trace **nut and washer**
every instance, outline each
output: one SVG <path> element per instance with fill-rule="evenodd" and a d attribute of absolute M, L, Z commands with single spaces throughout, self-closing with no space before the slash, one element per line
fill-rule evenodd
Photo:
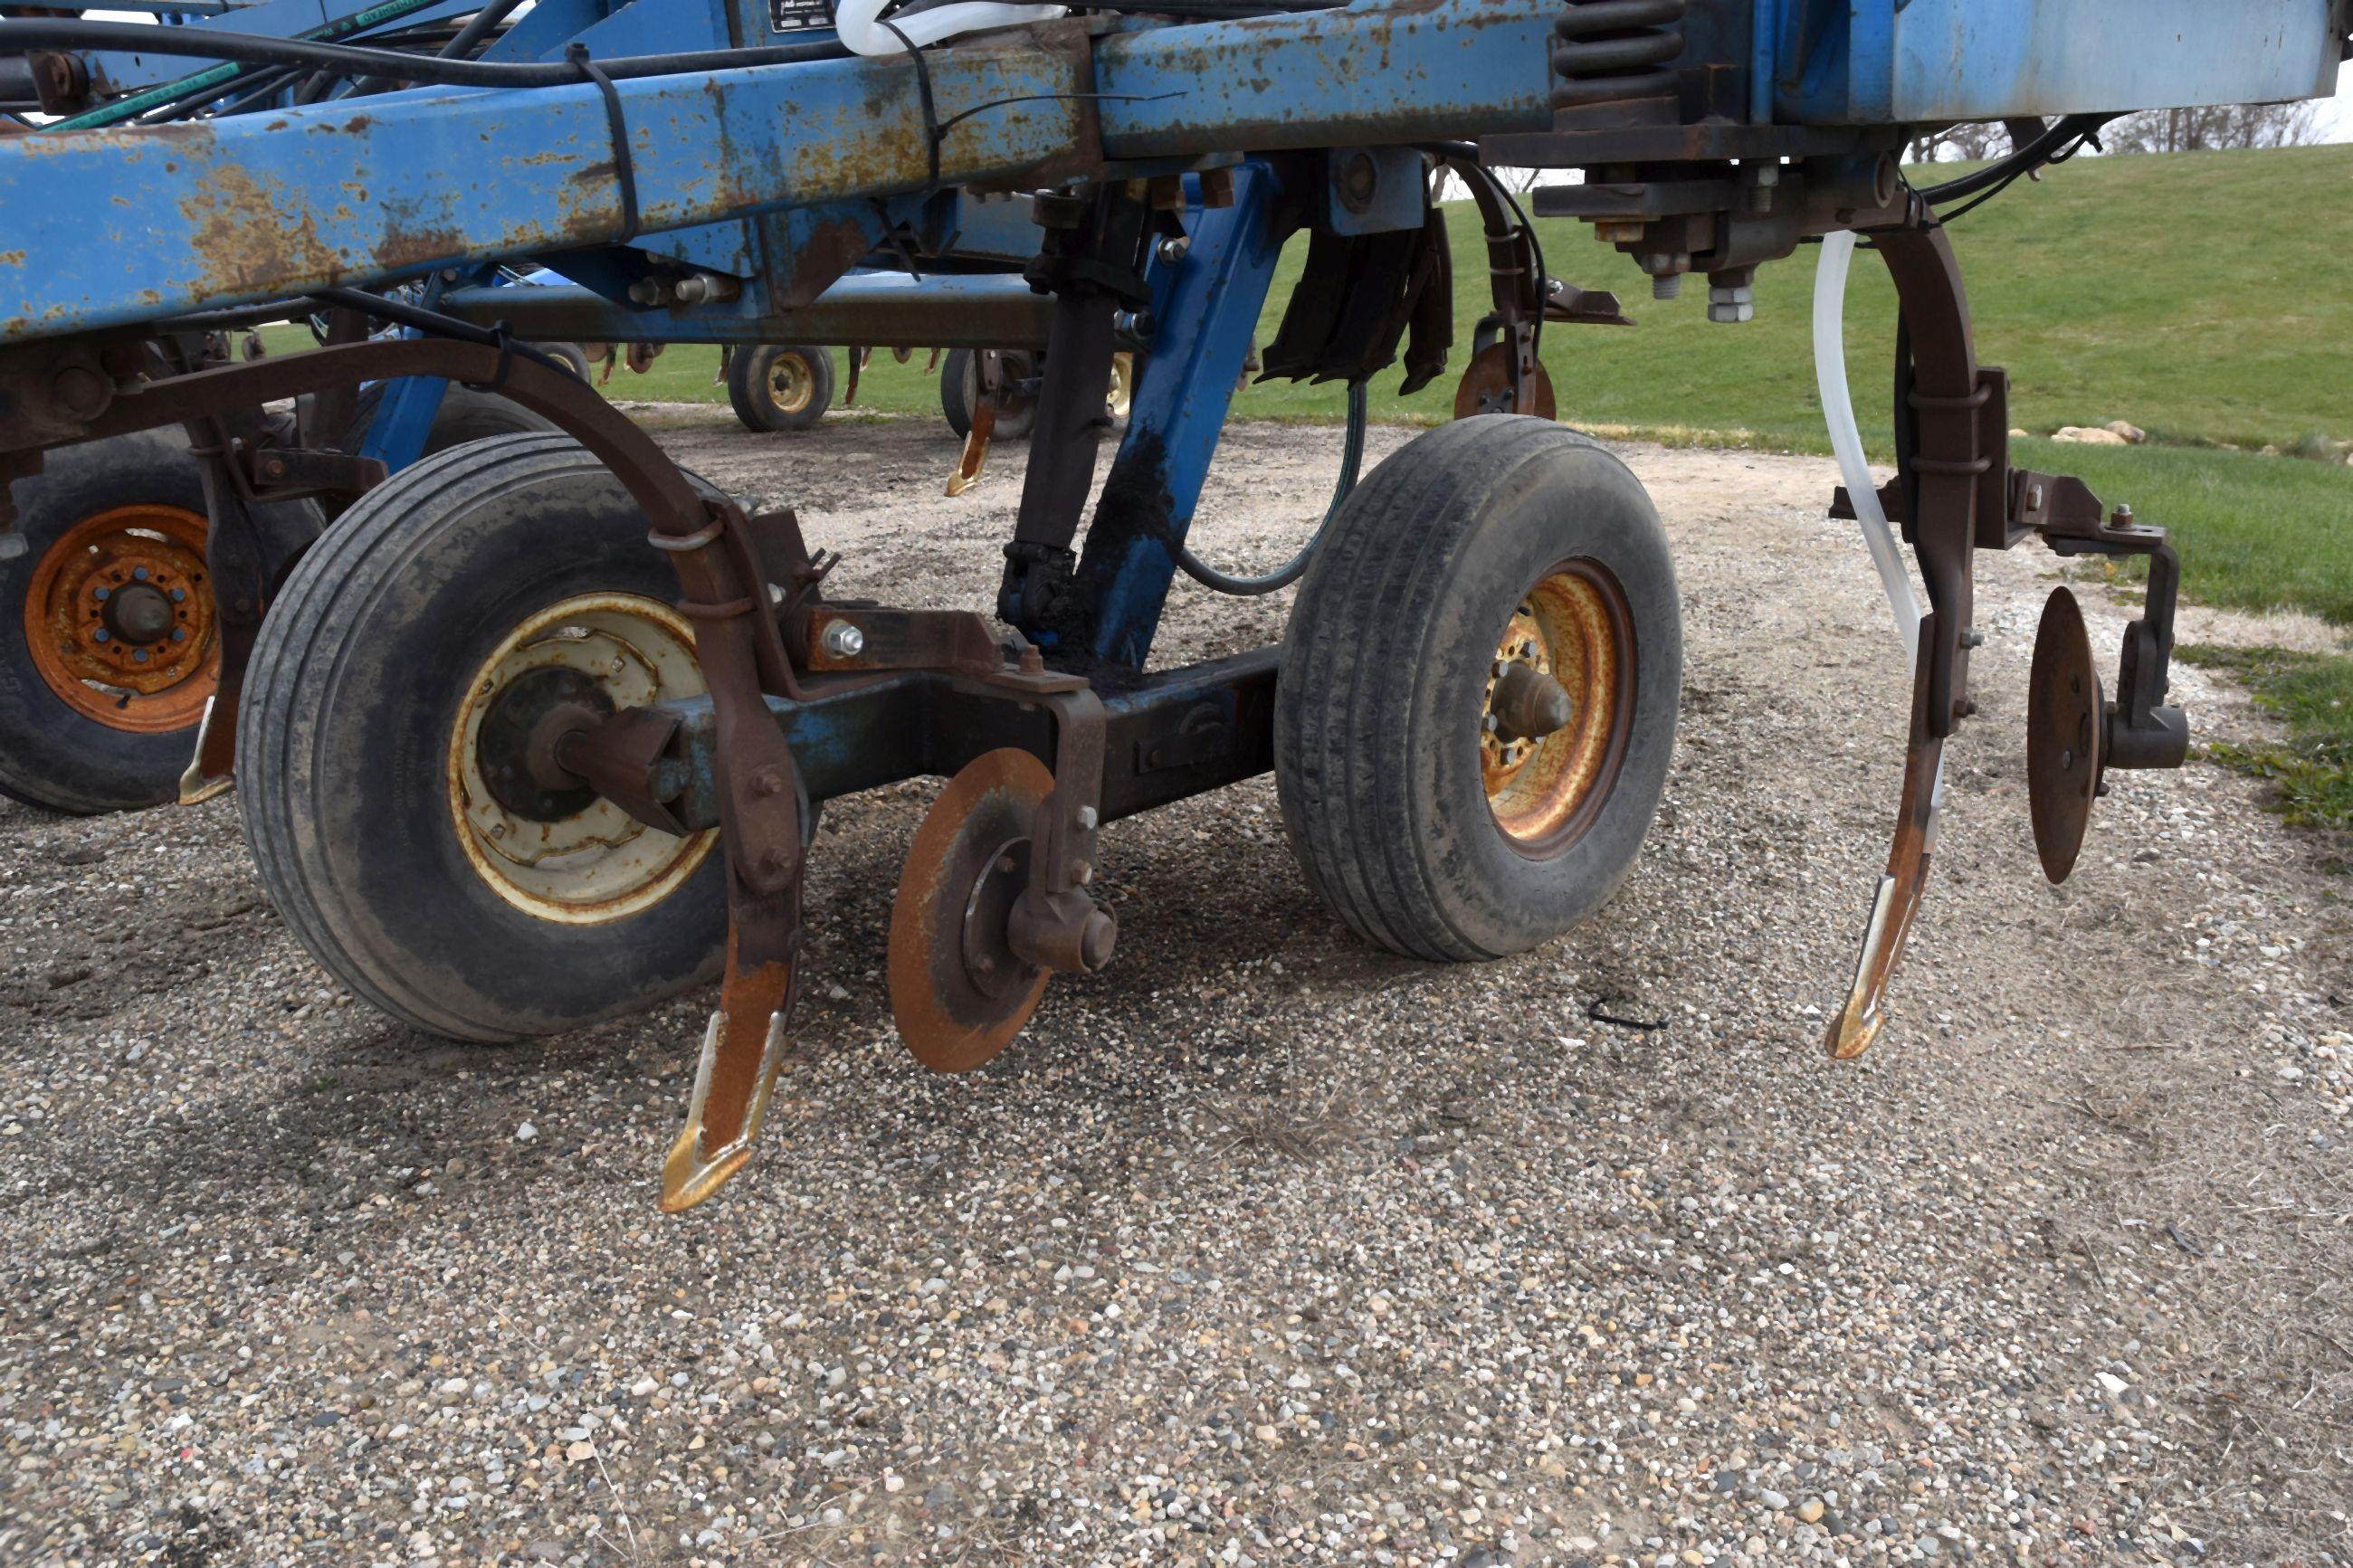
<path fill-rule="evenodd" d="M 854 658 L 861 653 L 866 641 L 861 630 L 850 623 L 838 619 L 828 623 L 820 635 L 820 647 L 827 656 L 835 658 Z"/>

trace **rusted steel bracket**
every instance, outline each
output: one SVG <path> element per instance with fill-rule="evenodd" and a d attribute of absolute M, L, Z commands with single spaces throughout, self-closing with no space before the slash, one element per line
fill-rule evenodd
<path fill-rule="evenodd" d="M 1008 932 L 1013 950 L 1028 962 L 1064 973 L 1092 973 L 1109 963 L 1117 939 L 1115 919 L 1084 890 L 1092 880 L 1104 760 L 1105 710 L 1100 698 L 1082 682 L 1074 689 L 1053 689 L 1068 679 L 1047 675 L 1040 665 L 1000 675 L 997 683 L 1034 691 L 1040 703 L 1055 716 L 1056 734 L 1053 788 L 1039 807 L 1034 830 L 1029 879 L 1010 912 Z"/>
<path fill-rule="evenodd" d="M 797 606 L 786 617 L 791 638 L 806 668 L 813 673 L 929 669 L 944 670 L 986 679 L 999 676 L 1007 662 L 1006 649 L 987 618 L 974 612 L 909 610 L 846 604 L 823 603 Z"/>
<path fill-rule="evenodd" d="M 329 449 L 263 446 L 244 453 L 249 483 L 254 492 L 278 500 L 328 496 L 354 499 L 387 478 L 387 468 L 382 460 Z"/>
<path fill-rule="evenodd" d="M 2061 555 L 2147 556 L 2149 564 L 2143 615 L 2126 628 L 2115 700 L 2106 705 L 2101 758 L 2104 768 L 2147 769 L 2179 767 L 2188 753 L 2188 724 L 2180 709 L 2167 704 L 2180 564 L 2163 528 L 2137 522 L 2128 507 L 2110 511 L 2080 479 L 2016 469 L 2010 479 L 2011 517 L 2020 531 L 2038 532 L 2053 552 Z"/>

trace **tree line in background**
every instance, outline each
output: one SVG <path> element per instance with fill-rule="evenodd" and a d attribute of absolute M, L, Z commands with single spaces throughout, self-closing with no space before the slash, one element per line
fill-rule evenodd
<path fill-rule="evenodd" d="M 2232 105 L 2150 110 L 2129 115 L 2110 123 L 2099 134 L 2100 144 L 2110 153 L 2124 154 L 2269 148 L 2309 144 L 2318 138 L 2316 110 L 2309 103 Z M 2015 146 L 2003 123 L 1960 124 L 1914 143 L 1908 156 L 1912 162 L 1975 161 L 2003 155 Z"/>

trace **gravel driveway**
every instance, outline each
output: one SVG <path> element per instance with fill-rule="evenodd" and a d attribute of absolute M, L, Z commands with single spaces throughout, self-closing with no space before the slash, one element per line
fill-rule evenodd
<path fill-rule="evenodd" d="M 1824 521 L 1825 460 L 1631 447 L 1679 545 L 1689 651 L 1681 753 L 1643 865 L 1602 918 L 1544 951 L 1484 967 L 1431 968 L 1366 950 L 1314 902 L 1291 863 L 1265 779 L 1118 825 L 1101 857 L 1124 942 L 1100 978 L 1056 982 L 1025 1037 L 978 1075 L 930 1077 L 894 1042 L 881 968 L 898 861 L 933 785 L 911 784 L 829 807 L 814 861 L 802 1042 L 757 1161 L 719 1200 L 679 1220 L 654 1210 L 656 1168 L 681 1117 L 706 998 L 550 1042 L 486 1049 L 419 1039 L 336 993 L 262 902 L 229 804 L 71 822 L 0 807 L 0 1561 L 223 1563 L 1594 1562 L 2353 1562 L 2352 882 L 2258 807 L 2259 785 L 2210 765 L 2119 779 L 2073 882 L 2044 885 L 2027 833 L 2022 740 L 2025 667 L 2053 557 L 1982 558 L 1981 713 L 1951 752 L 1947 830 L 1886 1038 L 1859 1065 L 1822 1057 L 1894 808 L 1905 699 L 1883 605 L 1852 525 Z M 812 542 L 846 552 L 839 590 L 923 605 L 989 602 L 1022 465 L 1005 449 L 974 495 L 943 499 L 955 446 L 936 422 L 833 420 L 816 436 L 756 437 L 704 409 L 659 417 L 674 450 L 723 484 L 800 506 Z M 1259 426 L 1229 437 L 1195 542 L 1218 564 L 1271 567 L 1313 529 L 1337 452 L 1336 432 Z M 1180 584 L 1158 658 L 1187 661 L 1278 638 L 1288 597 L 1229 606 Z M 2201 740 L 2256 731 L 2266 721 L 2196 668 L 2176 674 Z M 2085 605 L 2104 663 L 2131 608 L 2101 587 Z"/>

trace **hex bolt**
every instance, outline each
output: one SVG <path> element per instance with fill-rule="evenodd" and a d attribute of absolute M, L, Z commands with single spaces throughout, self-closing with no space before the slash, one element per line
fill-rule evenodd
<path fill-rule="evenodd" d="M 1097 809 L 1092 805 L 1082 805 L 1078 809 L 1076 816 L 1077 824 L 1082 830 L 1092 831 L 1097 826 L 1099 816 Z"/>
<path fill-rule="evenodd" d="M 1149 344 L 1156 331 L 1156 322 L 1152 313 L 1145 310 L 1126 310 L 1114 312 L 1113 319 L 1113 329 L 1114 337 L 1130 347 L 1140 348 Z"/>
<path fill-rule="evenodd" d="M 1651 277 L 1651 292 L 1654 300 L 1663 302 L 1679 299 L 1682 289 L 1683 278 L 1680 273 L 1663 272 Z"/>
<path fill-rule="evenodd" d="M 2111 524 L 2117 527 L 2130 527 L 2134 525 L 2134 513 L 2132 506 L 2127 502 L 2119 502 L 2113 510 L 2111 517 Z"/>
<path fill-rule="evenodd" d="M 835 620 L 828 623 L 821 635 L 821 650 L 830 658 L 845 659 L 857 658 L 864 649 L 865 640 L 862 630 L 846 621 Z"/>
<path fill-rule="evenodd" d="M 1190 243 L 1189 237 L 1181 234 L 1162 238 L 1155 247 L 1155 253 L 1158 260 L 1165 265 L 1173 266 L 1182 261 L 1188 253 Z"/>
<path fill-rule="evenodd" d="M 1986 641 L 1986 633 L 1976 628 L 1968 628 L 1962 632 L 1959 638 L 1960 646 L 1969 648 L 1976 648 L 1983 646 Z"/>
<path fill-rule="evenodd" d="M 1079 861 L 1074 864 L 1072 870 L 1072 879 L 1075 884 L 1084 886 L 1091 883 L 1093 873 L 1091 864 L 1084 861 Z"/>
<path fill-rule="evenodd" d="M 1964 719 L 1973 716 L 1978 710 L 1976 701 L 1966 697 L 1955 699 L 1952 709 L 1955 719 Z"/>
<path fill-rule="evenodd" d="M 2039 512 L 2044 505 L 2044 489 L 2042 485 L 2039 482 L 2029 485 L 2026 494 L 2026 508 L 2029 512 Z"/>
<path fill-rule="evenodd" d="M 756 798 L 768 798 L 779 794 L 785 785 L 781 772 L 774 767 L 763 767 L 754 773 L 747 783 L 750 792 Z"/>
<path fill-rule="evenodd" d="M 1015 870 L 1017 862 L 1012 855 L 1001 855 L 995 863 L 995 869 L 1000 874 L 1010 874 Z"/>
<path fill-rule="evenodd" d="M 494 839 L 502 838 L 507 833 L 507 825 L 501 821 L 491 825 L 489 830 L 490 837 Z"/>

